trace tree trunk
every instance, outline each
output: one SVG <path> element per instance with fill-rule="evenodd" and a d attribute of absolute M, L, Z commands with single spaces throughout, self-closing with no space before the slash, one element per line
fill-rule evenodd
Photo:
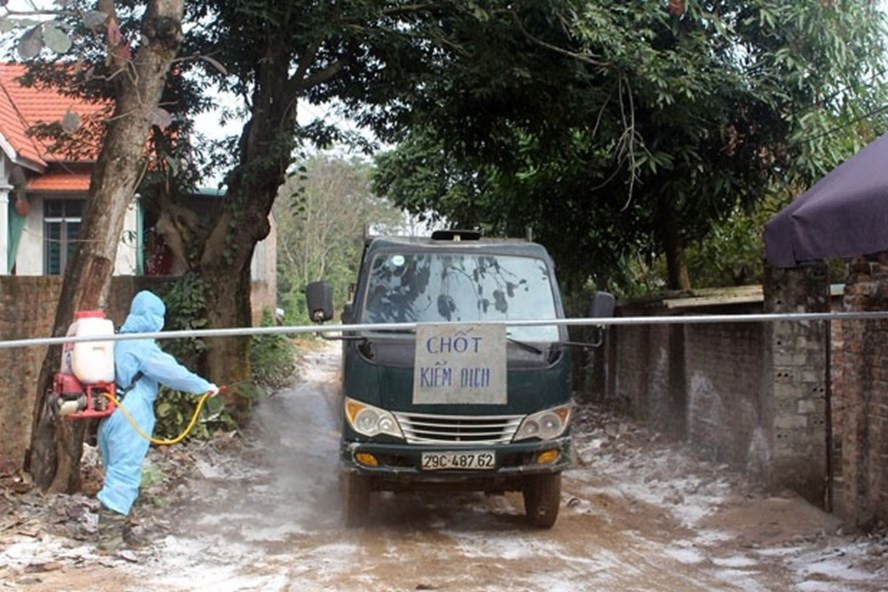
<path fill-rule="evenodd" d="M 270 228 L 268 216 L 279 186 L 283 181 L 283 175 L 267 169 L 265 175 L 247 177 L 239 176 L 231 182 L 226 198 L 228 205 L 205 245 L 200 264 L 201 277 L 206 287 L 207 322 L 209 328 L 250 327 L 252 323 L 251 304 L 251 263 L 256 243 L 266 237 Z M 232 337 L 208 338 L 206 354 L 207 374 L 217 383 L 223 385 L 249 380 L 251 376 L 249 355 L 250 337 Z M 224 401 L 240 412 L 245 411 L 246 400 L 233 398 L 236 393 L 226 393 Z M 235 225 L 231 220 L 244 220 Z M 280 178 L 278 184 L 269 179 Z"/>
<path fill-rule="evenodd" d="M 250 298 L 250 265 L 253 248 L 239 254 L 234 261 L 221 254 L 217 255 L 208 253 L 201 271 L 206 290 L 207 319 L 209 328 L 248 327 L 252 325 Z M 218 384 L 227 385 L 247 380 L 251 377 L 250 358 L 250 337 L 219 337 L 206 339 L 207 348 L 206 353 L 207 375 Z M 247 410 L 245 399 L 235 398 L 237 392 L 223 391 L 223 401 L 239 415 Z M 230 265 L 223 264 L 226 260 L 231 261 Z"/>
<path fill-rule="evenodd" d="M 685 253 L 683 240 L 678 228 L 676 214 L 671 205 L 661 200 L 658 204 L 657 226 L 664 250 L 667 264 L 667 288 L 673 290 L 690 290 L 691 286 Z"/>
<path fill-rule="evenodd" d="M 296 117 L 295 98 L 287 95 L 292 86 L 288 77 L 289 55 L 270 49 L 268 60 L 258 67 L 250 119 L 243 129 L 239 145 L 239 165 L 229 174 L 225 210 L 205 243 L 200 262 L 200 272 L 206 286 L 207 319 L 210 328 L 251 327 L 251 262 L 256 243 L 265 238 L 270 230 L 269 216 L 278 191 L 286 179 L 286 170 L 292 160 Z M 229 384 L 250 379 L 249 337 L 207 339 L 207 372 L 218 384 Z M 243 410 L 244 400 L 232 400 L 230 393 L 225 399 L 226 404 L 234 404 L 237 411 Z"/>
<path fill-rule="evenodd" d="M 141 178 L 145 145 L 151 125 L 151 111 L 157 107 L 165 82 L 167 73 L 180 43 L 184 0 L 150 0 L 142 24 L 144 42 L 132 61 L 126 60 L 120 46 L 109 48 L 111 59 L 120 70 L 115 77 L 115 109 L 107 128 L 101 151 L 93 172 L 78 245 L 66 269 L 53 329 L 53 336 L 63 336 L 77 311 L 104 308 L 126 211 L 132 201 Z M 43 363 L 38 385 L 41 394 L 34 409 L 31 443 L 27 465 L 36 485 L 45 491 L 76 492 L 80 485 L 79 470 L 85 422 L 55 422 L 47 402 L 54 374 L 60 366 L 61 348 L 51 346 Z M 109 26 L 116 21 L 113 1 L 99 0 L 98 8 L 109 15 Z"/>

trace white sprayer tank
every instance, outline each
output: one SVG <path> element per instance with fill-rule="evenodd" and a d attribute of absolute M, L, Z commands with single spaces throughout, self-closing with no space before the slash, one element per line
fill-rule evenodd
<path fill-rule="evenodd" d="M 65 374 L 73 374 L 81 384 L 113 383 L 115 374 L 113 352 L 114 340 L 105 341 L 86 341 L 64 344 L 63 348 L 61 372 Z M 102 311 L 80 311 L 75 314 L 75 319 L 68 329 L 67 336 L 88 337 L 110 336 L 114 334 L 113 322 L 106 318 Z"/>

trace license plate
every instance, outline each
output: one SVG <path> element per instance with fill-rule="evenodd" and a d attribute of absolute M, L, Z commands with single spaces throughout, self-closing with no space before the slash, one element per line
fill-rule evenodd
<path fill-rule="evenodd" d="M 453 469 L 454 470 L 491 470 L 495 469 L 495 455 L 493 452 L 471 451 L 464 452 L 456 452 L 422 453 L 421 457 L 422 469 L 428 471 Z"/>

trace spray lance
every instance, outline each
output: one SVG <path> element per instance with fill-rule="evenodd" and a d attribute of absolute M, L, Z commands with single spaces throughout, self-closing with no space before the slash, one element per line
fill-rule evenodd
<path fill-rule="evenodd" d="M 125 407 L 121 405 L 117 405 L 121 412 L 136 432 L 143 438 L 154 444 L 161 445 L 170 445 L 178 443 L 186 437 L 196 423 L 202 408 L 209 396 L 209 393 L 204 393 L 200 398 L 191 419 L 186 427 L 177 437 L 170 439 L 161 439 L 155 438 L 143 431 L 128 413 Z M 231 386 L 219 386 L 219 392 L 226 390 Z"/>

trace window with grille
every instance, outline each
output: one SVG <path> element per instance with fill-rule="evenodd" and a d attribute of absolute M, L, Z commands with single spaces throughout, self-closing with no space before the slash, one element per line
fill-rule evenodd
<path fill-rule="evenodd" d="M 46 200 L 44 214 L 44 274 L 49 275 L 60 275 L 64 273 L 66 266 L 72 255 L 79 235 L 84 200 Z"/>

